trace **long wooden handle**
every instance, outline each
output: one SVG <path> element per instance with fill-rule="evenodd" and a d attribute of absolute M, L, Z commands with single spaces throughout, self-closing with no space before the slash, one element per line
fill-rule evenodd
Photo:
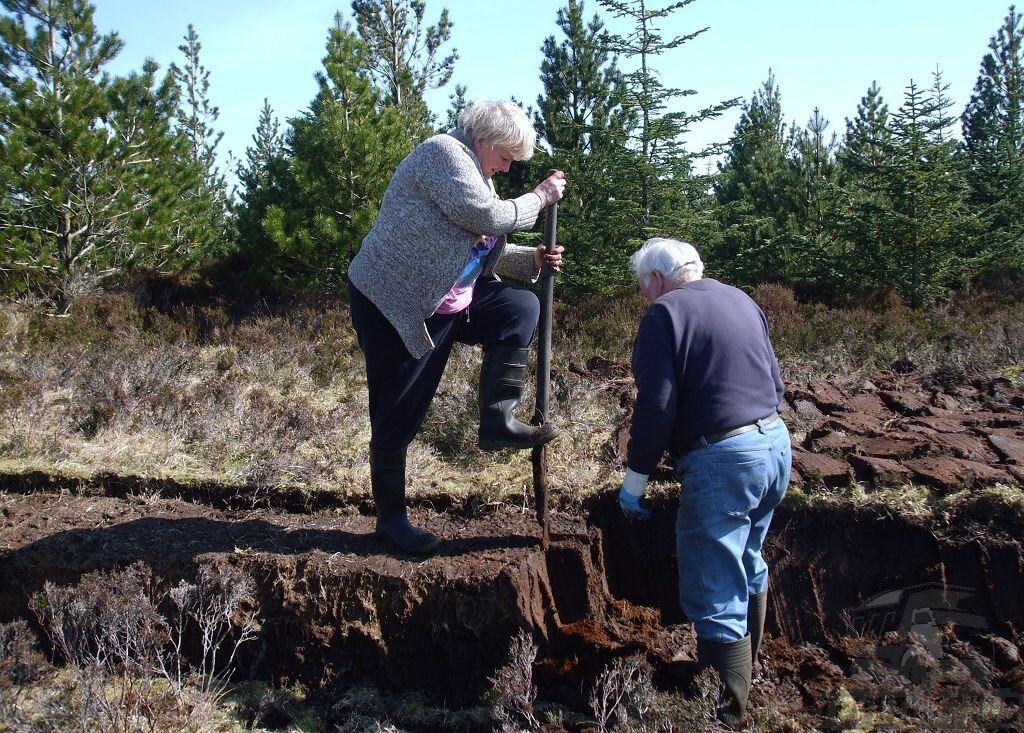
<path fill-rule="evenodd" d="M 553 301 L 554 272 L 545 260 L 542 267 L 541 282 L 536 398 L 534 420 L 534 425 L 542 425 L 548 419 L 548 398 L 550 382 L 552 313 Z M 542 528 L 541 547 L 546 550 L 549 543 L 549 520 L 548 503 L 549 483 L 547 477 L 547 444 L 533 448 L 532 454 L 533 477 L 537 519 Z M 547 208 L 544 232 L 544 244 L 548 254 L 556 245 L 557 215 L 558 205 L 556 201 Z"/>

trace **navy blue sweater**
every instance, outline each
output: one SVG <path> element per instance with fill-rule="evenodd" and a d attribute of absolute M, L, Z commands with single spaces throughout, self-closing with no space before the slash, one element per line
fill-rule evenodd
<path fill-rule="evenodd" d="M 775 413 L 781 406 L 784 388 L 763 312 L 743 291 L 710 278 L 685 284 L 661 297 L 648 308 L 640 323 L 633 350 L 632 366 L 637 392 L 628 448 L 628 467 L 639 474 L 650 474 L 666 450 L 682 452 L 702 435 L 729 430 Z"/>

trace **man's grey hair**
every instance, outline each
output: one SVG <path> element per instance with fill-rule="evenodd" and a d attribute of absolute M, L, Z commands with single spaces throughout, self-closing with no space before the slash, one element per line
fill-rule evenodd
<path fill-rule="evenodd" d="M 647 240 L 630 258 L 630 265 L 638 280 L 642 285 L 647 286 L 650 275 L 655 271 L 660 272 L 672 285 L 678 285 L 695 280 L 699 280 L 703 275 L 703 264 L 699 254 L 693 245 L 673 239 L 656 237 Z"/>
<path fill-rule="evenodd" d="M 500 149 L 516 160 L 527 160 L 532 157 L 536 144 L 536 132 L 526 113 L 514 102 L 504 100 L 500 101 L 477 101 L 461 111 L 458 116 L 458 128 L 472 141 L 480 138 L 484 144 Z"/>

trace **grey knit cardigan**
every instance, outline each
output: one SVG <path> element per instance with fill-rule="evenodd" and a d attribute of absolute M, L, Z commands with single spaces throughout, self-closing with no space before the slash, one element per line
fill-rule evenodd
<path fill-rule="evenodd" d="M 412 356 L 418 359 L 434 347 L 425 324 L 459 277 L 472 248 L 485 235 L 498 237 L 496 245 L 484 263 L 483 275 L 504 275 L 524 281 L 535 281 L 540 273 L 533 263 L 534 248 L 508 244 L 505 235 L 534 225 L 541 208 L 541 198 L 532 192 L 511 200 L 499 199 L 490 180 L 484 177 L 477 158 L 460 130 L 434 136 L 422 143 L 400 163 L 387 188 L 378 217 L 350 265 L 347 275 L 360 292 L 370 299 L 394 327 Z"/>

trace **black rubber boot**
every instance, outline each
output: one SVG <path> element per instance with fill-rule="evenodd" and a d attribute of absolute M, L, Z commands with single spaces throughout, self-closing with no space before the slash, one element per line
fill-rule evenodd
<path fill-rule="evenodd" d="M 701 669 L 710 666 L 717 671 L 722 683 L 722 690 L 718 705 L 718 720 L 731 727 L 740 725 L 745 713 L 751 682 L 752 669 L 751 656 L 751 639 L 749 634 L 742 639 L 731 642 L 714 642 L 698 638 L 698 662 Z"/>
<path fill-rule="evenodd" d="M 751 657 L 752 665 L 756 665 L 759 650 L 763 636 L 766 617 L 768 589 L 762 592 L 748 597 L 748 610 L 747 623 L 751 646 Z"/>
<path fill-rule="evenodd" d="M 533 427 L 518 420 L 512 414 L 523 396 L 528 353 L 528 348 L 511 347 L 500 344 L 485 350 L 481 369 L 479 395 L 480 410 L 479 447 L 484 450 L 495 450 L 503 448 L 528 449 L 547 443 L 557 435 L 559 429 L 551 423 Z"/>
<path fill-rule="evenodd" d="M 405 486 L 406 451 L 380 451 L 371 449 L 370 456 L 372 492 L 377 513 L 376 536 L 386 541 L 398 552 L 420 555 L 434 551 L 438 545 L 438 539 L 430 533 L 412 526 L 408 520 L 406 507 Z"/>

